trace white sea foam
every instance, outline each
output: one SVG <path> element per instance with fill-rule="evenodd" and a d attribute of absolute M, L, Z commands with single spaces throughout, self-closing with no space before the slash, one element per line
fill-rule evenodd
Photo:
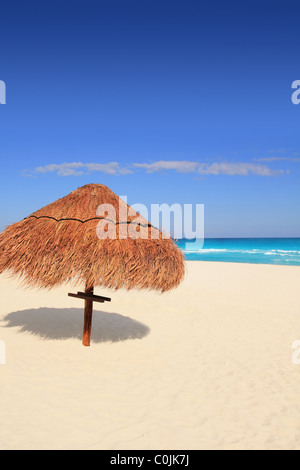
<path fill-rule="evenodd" d="M 300 251 L 294 250 L 273 250 L 271 251 L 276 251 L 282 253 L 293 253 L 300 254 Z"/>
<path fill-rule="evenodd" d="M 268 246 L 268 243 L 259 245 L 254 243 L 244 244 L 225 243 L 227 242 L 218 246 L 210 245 L 212 248 L 204 247 L 190 246 L 187 244 L 181 248 L 187 257 L 192 259 L 207 260 L 231 261 L 242 262 L 276 264 L 291 264 L 300 265 L 300 251 L 297 245 L 287 245 L 285 250 L 285 245 L 279 245 L 279 249 L 275 248 L 273 243 Z"/>
<path fill-rule="evenodd" d="M 295 257 L 296 254 L 300 255 L 300 252 L 298 251 L 286 251 L 283 253 L 284 250 L 274 250 L 263 253 L 266 255 L 270 255 L 274 256 L 275 255 L 284 257 L 285 256 L 291 256 Z M 280 251 L 282 252 L 279 252 Z"/>

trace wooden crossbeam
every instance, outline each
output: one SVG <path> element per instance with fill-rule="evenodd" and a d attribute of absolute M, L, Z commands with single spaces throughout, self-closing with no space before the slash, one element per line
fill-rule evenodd
<path fill-rule="evenodd" d="M 72 293 L 68 293 L 68 296 L 77 298 L 89 300 L 103 303 L 106 301 L 111 301 L 111 298 L 100 296 L 99 296 L 92 294 L 87 294 L 83 292 L 77 292 L 77 294 Z"/>
<path fill-rule="evenodd" d="M 109 301 L 110 303 L 111 299 L 111 298 L 106 297 L 102 296 L 100 296 L 93 294 L 93 298 L 96 300 L 97 299 L 103 299 L 103 301 Z M 79 292 L 78 290 L 77 294 L 78 294 L 82 295 L 80 294 L 87 295 L 83 292 Z"/>

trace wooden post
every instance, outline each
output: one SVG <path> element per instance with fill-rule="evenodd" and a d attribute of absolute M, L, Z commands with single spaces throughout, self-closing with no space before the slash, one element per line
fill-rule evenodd
<path fill-rule="evenodd" d="M 93 294 L 94 290 L 93 286 L 89 288 L 87 286 L 84 292 L 77 292 L 77 294 L 73 293 L 68 293 L 68 296 L 83 299 L 85 300 L 84 319 L 83 333 L 83 337 L 82 342 L 84 346 L 90 346 L 90 339 L 91 333 L 92 321 L 93 301 L 103 303 L 107 301 L 111 302 L 111 298 L 95 295 Z"/>
<path fill-rule="evenodd" d="M 90 341 L 92 322 L 93 300 L 87 299 L 85 299 L 84 320 L 83 333 L 83 337 L 82 342 L 84 346 L 90 346 Z M 90 295 L 88 294 L 93 295 L 94 288 L 92 287 L 86 287 L 85 294 Z"/>

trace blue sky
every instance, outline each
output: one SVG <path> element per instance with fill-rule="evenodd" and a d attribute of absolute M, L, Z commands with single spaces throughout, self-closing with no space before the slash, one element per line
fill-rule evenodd
<path fill-rule="evenodd" d="M 19 220 L 41 207 L 87 183 L 104 183 L 118 194 L 127 196 L 129 204 L 176 203 L 205 204 L 205 237 L 261 237 L 300 236 L 300 106 L 292 103 L 292 82 L 300 79 L 299 55 L 300 35 L 298 8 L 296 1 L 223 2 L 132 0 L 23 2 L 13 0 L 1 5 L 0 53 L 0 79 L 6 83 L 6 105 L 0 105 L 1 204 L 0 209 L 0 228 Z"/>

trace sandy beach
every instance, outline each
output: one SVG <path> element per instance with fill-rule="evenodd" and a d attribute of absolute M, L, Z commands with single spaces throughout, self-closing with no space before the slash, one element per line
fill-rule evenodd
<path fill-rule="evenodd" d="M 23 289 L 16 281 L 0 277 L 0 339 L 6 345 L 6 364 L 0 364 L 0 449 L 7 449 L 300 449 L 300 405 L 299 401 L 300 365 L 292 363 L 292 343 L 300 338 L 300 267 L 204 262 L 190 262 L 186 263 L 186 277 L 180 287 L 166 294 L 150 292 L 96 289 L 95 294 L 113 297 L 111 303 L 95 304 L 91 345 L 88 349 L 81 345 L 83 314 L 83 301 L 68 297 L 67 292 L 75 292 L 74 288 L 66 286 L 47 291 Z"/>

